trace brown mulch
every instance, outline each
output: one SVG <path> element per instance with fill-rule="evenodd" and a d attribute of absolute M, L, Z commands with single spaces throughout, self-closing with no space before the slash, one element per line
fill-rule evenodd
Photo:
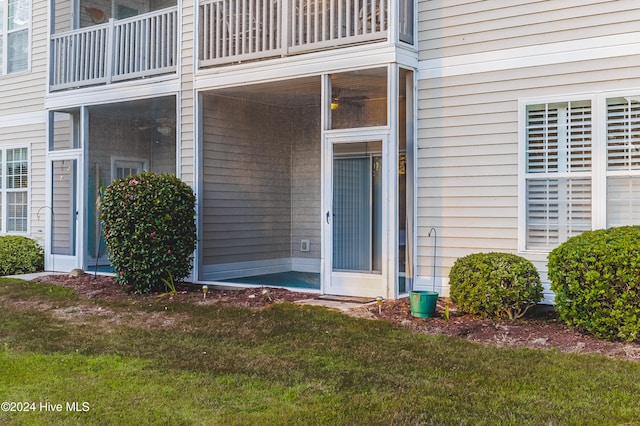
<path fill-rule="evenodd" d="M 525 317 L 517 320 L 492 320 L 459 313 L 450 301 L 442 299 L 438 301 L 436 315 L 432 318 L 414 318 L 411 314 L 409 299 L 385 300 L 380 307 L 375 302 L 364 306 L 355 304 L 349 315 L 393 322 L 416 332 L 457 337 L 480 343 L 502 347 L 523 347 L 537 349 L 554 349 L 565 352 L 582 353 L 595 353 L 611 357 L 640 361 L 640 344 L 604 341 L 579 332 L 563 324 L 552 307 L 543 305 L 530 310 Z M 36 280 L 74 288 L 80 297 L 113 301 L 129 301 L 133 303 L 179 300 L 202 304 L 215 304 L 253 308 L 261 308 L 271 304 L 317 298 L 317 294 L 294 292 L 278 288 L 221 289 L 210 286 L 205 299 L 200 285 L 187 284 L 179 287 L 177 295 L 160 299 L 155 295 L 137 295 L 118 285 L 108 276 L 86 274 L 79 277 L 63 275 L 49 275 Z M 444 318 L 445 306 L 449 306 L 449 319 Z"/>

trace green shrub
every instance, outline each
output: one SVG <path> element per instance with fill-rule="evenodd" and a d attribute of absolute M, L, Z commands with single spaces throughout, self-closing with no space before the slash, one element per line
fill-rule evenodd
<path fill-rule="evenodd" d="M 628 226 L 585 232 L 570 239 L 552 251 L 548 258 L 548 274 L 555 297 L 556 308 L 564 322 L 601 338 L 634 341 L 639 338 L 640 326 L 640 226 Z"/>
<path fill-rule="evenodd" d="M 477 315 L 513 319 L 522 317 L 530 307 L 541 301 L 543 297 L 543 290 L 537 270 L 531 262 L 519 256 L 511 254 L 494 252 L 473 254 L 457 259 L 450 273 L 450 295 L 452 300 L 461 311 Z"/>
<path fill-rule="evenodd" d="M 7 275 L 31 273 L 44 269 L 44 252 L 41 246 L 35 240 L 22 236 L 0 236 L 0 275 Z"/>
<path fill-rule="evenodd" d="M 111 264 L 114 268 L 117 282 L 122 285 L 131 285 L 136 293 L 146 293 L 165 290 L 163 281 L 172 276 L 177 282 L 190 275 L 196 241 L 195 208 L 195 197 L 192 189 L 173 175 L 157 174 L 150 172 L 144 172 L 134 176 L 116 180 L 105 189 L 100 207 L 100 213 Z"/>

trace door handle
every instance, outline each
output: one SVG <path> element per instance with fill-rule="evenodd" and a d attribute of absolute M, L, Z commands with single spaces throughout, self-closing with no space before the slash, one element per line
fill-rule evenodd
<path fill-rule="evenodd" d="M 326 220 L 327 224 L 329 224 L 330 212 L 331 211 L 327 211 L 326 214 Z"/>

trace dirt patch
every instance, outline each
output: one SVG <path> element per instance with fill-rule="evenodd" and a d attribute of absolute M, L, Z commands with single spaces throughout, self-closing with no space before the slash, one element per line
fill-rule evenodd
<path fill-rule="evenodd" d="M 384 301 L 380 307 L 375 303 L 354 308 L 347 313 L 359 317 L 389 321 L 406 327 L 415 332 L 453 336 L 484 344 L 502 347 L 525 347 L 535 349 L 555 349 L 566 352 L 601 354 L 607 356 L 631 360 L 640 360 L 640 344 L 604 341 L 581 333 L 563 324 L 554 310 L 548 306 L 541 306 L 531 310 L 526 317 L 515 321 L 501 320 L 490 320 L 459 313 L 448 300 L 439 300 L 434 318 L 415 318 L 411 316 L 409 299 Z M 81 298 L 128 302 L 133 304 L 142 303 L 169 303 L 174 300 L 209 305 L 216 304 L 252 308 L 260 308 L 279 302 L 292 302 L 319 297 L 317 294 L 294 292 L 277 288 L 219 289 L 210 287 L 205 298 L 200 285 L 183 285 L 177 294 L 161 299 L 156 295 L 143 295 L 131 294 L 128 289 L 115 284 L 112 277 L 87 275 L 72 277 L 65 275 L 53 275 L 40 278 L 36 281 L 60 285 L 73 288 Z M 97 307 L 86 308 L 80 307 L 74 308 L 55 309 L 54 315 L 62 318 L 79 320 L 83 315 L 95 315 L 107 317 L 116 322 L 135 321 L 139 324 L 159 324 L 160 317 L 149 321 L 139 321 L 134 311 L 125 311 L 121 313 Z M 444 315 L 447 305 L 449 309 L 449 318 L 445 320 Z"/>

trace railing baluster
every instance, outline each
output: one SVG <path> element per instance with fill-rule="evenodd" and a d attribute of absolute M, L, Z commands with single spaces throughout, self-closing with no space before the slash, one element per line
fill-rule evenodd
<path fill-rule="evenodd" d="M 329 4 L 326 5 L 326 11 L 329 15 L 329 25 L 327 29 L 327 39 L 331 40 L 335 38 L 335 5 L 334 1 L 330 1 L 328 2 L 324 2 Z"/>
<path fill-rule="evenodd" d="M 254 38 L 256 21 L 254 20 L 256 19 L 254 7 L 254 0 L 248 0 L 249 6 L 249 13 L 247 18 L 247 22 L 246 24 L 247 28 L 244 33 L 244 37 L 248 39 L 248 43 L 244 42 L 248 45 L 248 53 L 254 52 Z"/>
<path fill-rule="evenodd" d="M 303 39 L 304 35 L 303 30 L 303 19 L 305 14 L 305 10 L 303 6 L 303 1 L 305 0 L 298 0 L 298 5 L 296 13 L 298 16 L 297 28 L 298 32 L 298 36 L 296 45 L 300 45 L 304 43 L 305 40 Z"/>
<path fill-rule="evenodd" d="M 205 60 L 209 58 L 208 52 L 210 48 L 210 43 L 212 40 L 210 34 L 213 28 L 210 22 L 212 17 L 210 15 L 213 8 L 213 4 L 205 4 L 201 6 L 201 26 L 199 27 L 200 37 L 200 44 L 201 52 L 200 57 Z"/>

